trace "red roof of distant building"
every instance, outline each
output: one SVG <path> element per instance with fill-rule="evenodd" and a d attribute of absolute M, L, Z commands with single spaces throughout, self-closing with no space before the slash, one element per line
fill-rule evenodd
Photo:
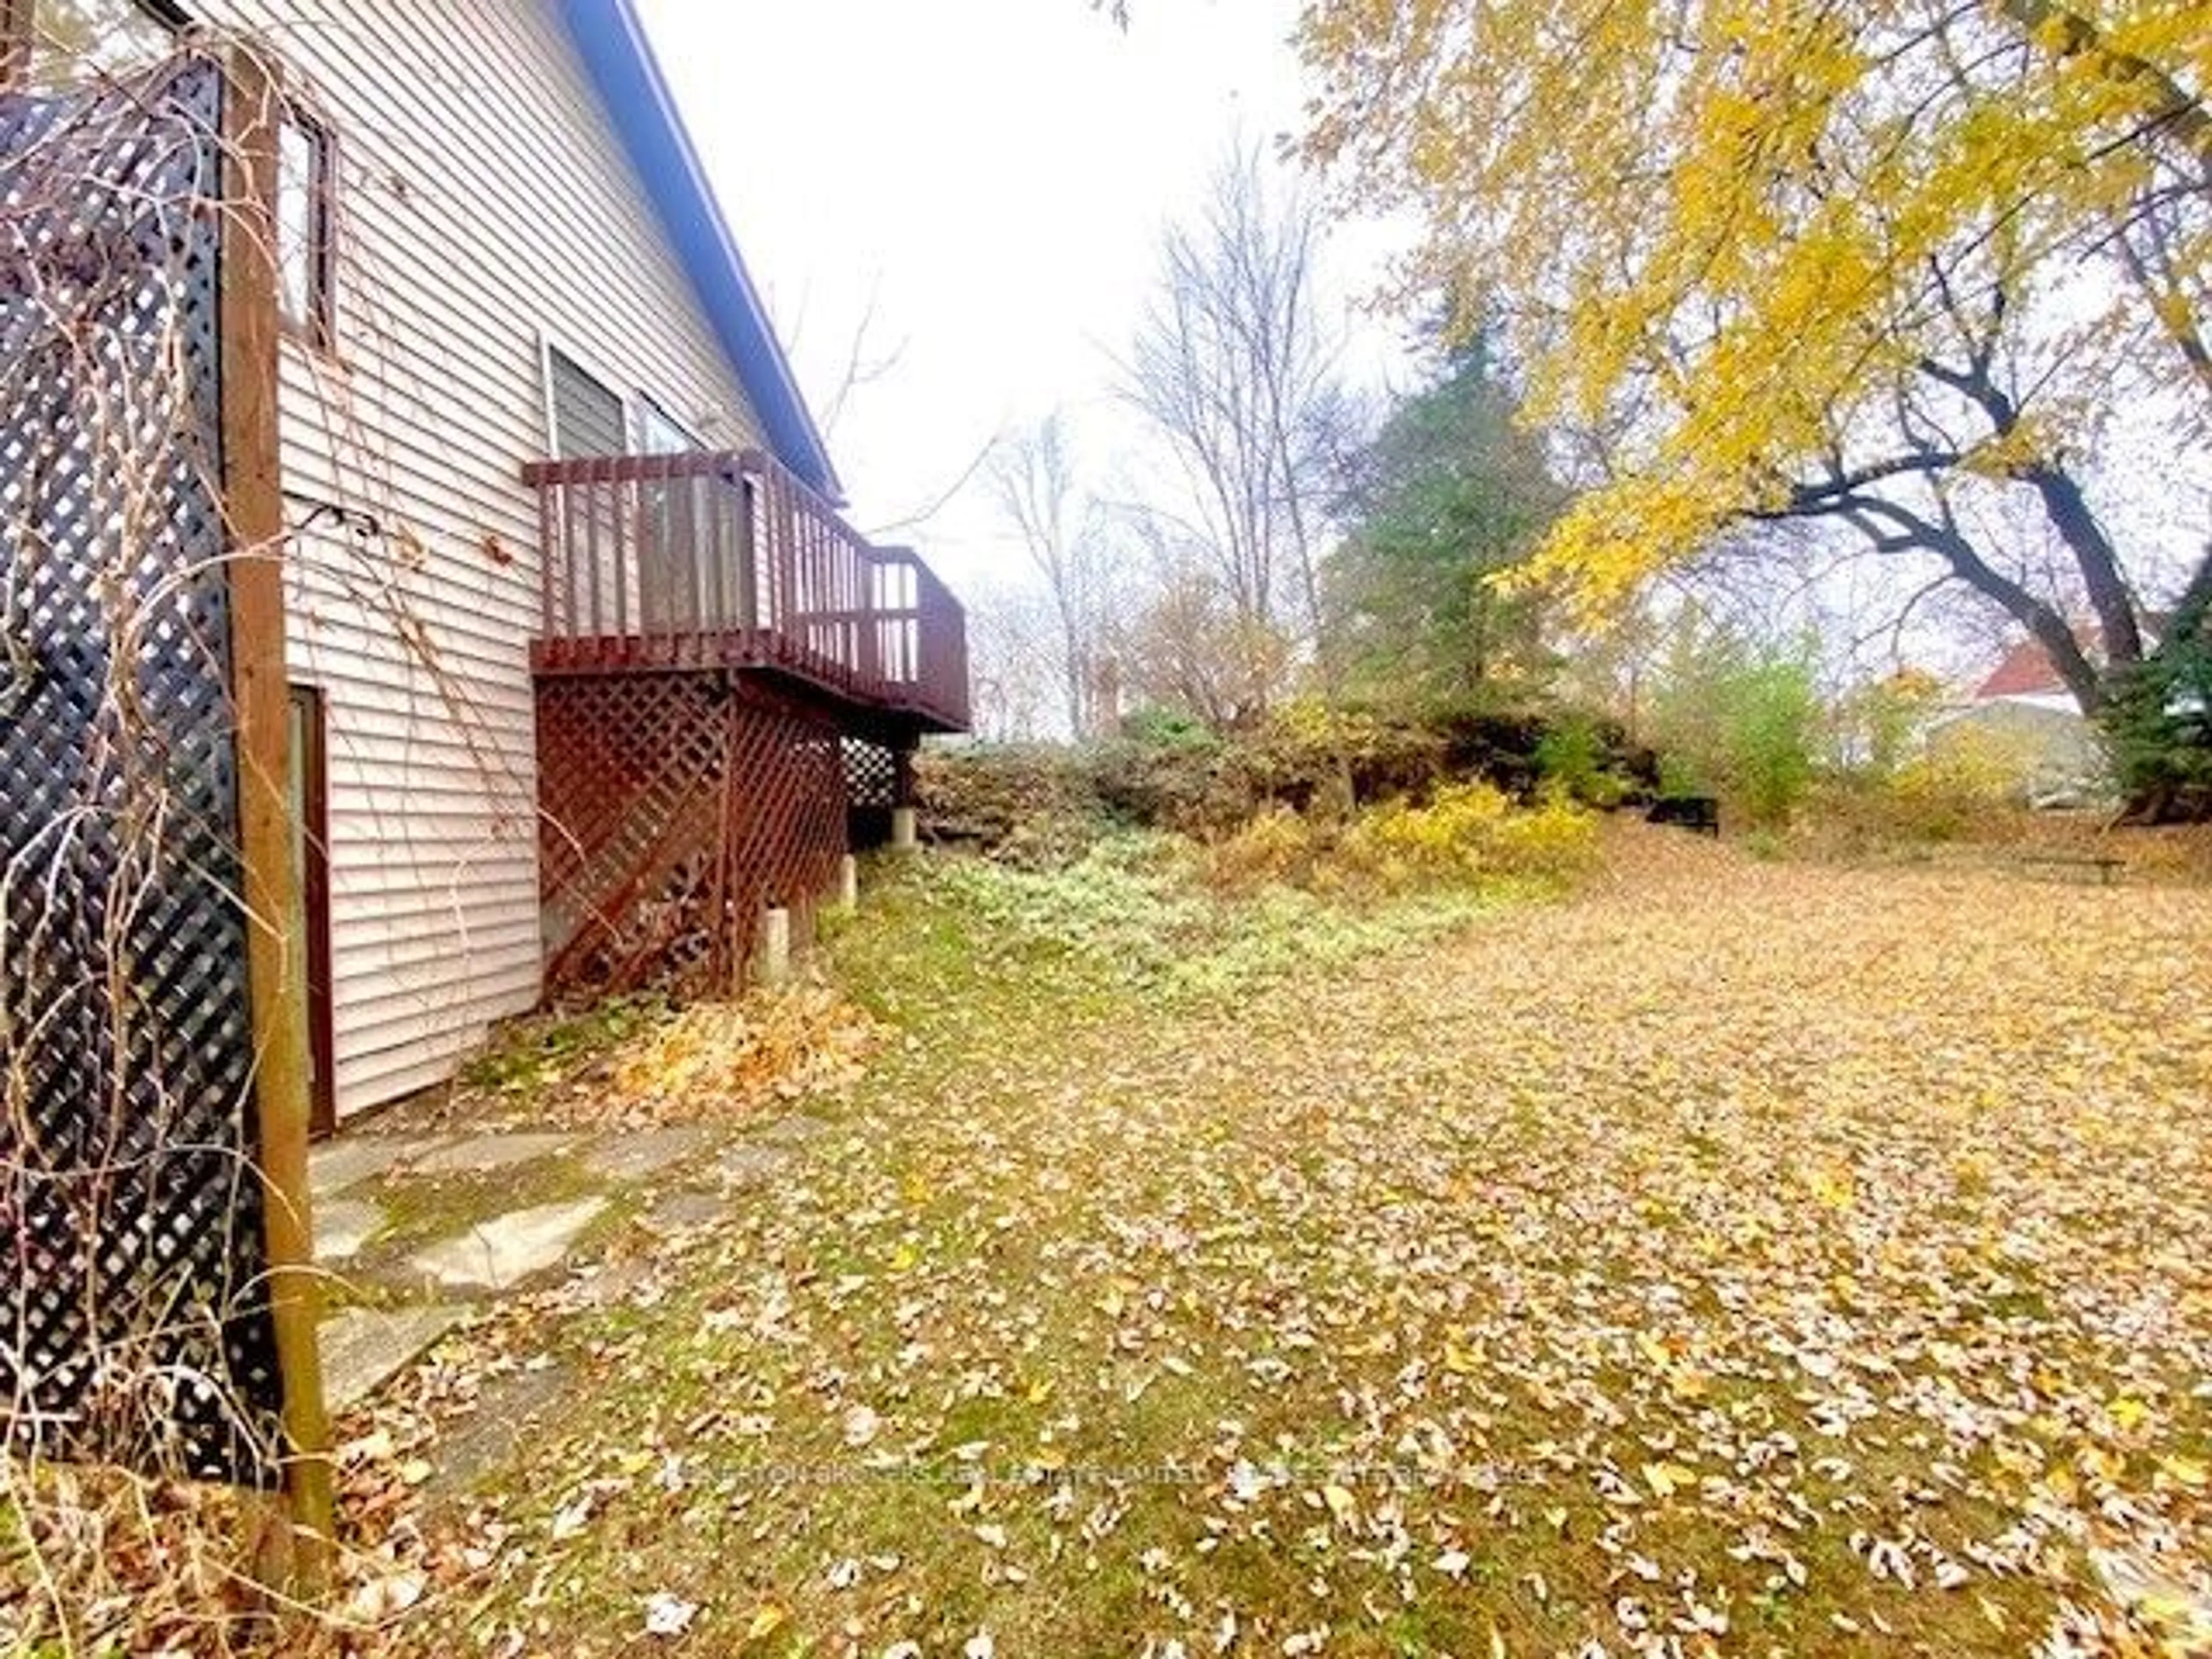
<path fill-rule="evenodd" d="M 1974 696 L 1982 699 L 2066 691 L 2066 686 L 2041 644 L 2031 639 L 2014 645 L 1986 678 L 1975 689 Z"/>

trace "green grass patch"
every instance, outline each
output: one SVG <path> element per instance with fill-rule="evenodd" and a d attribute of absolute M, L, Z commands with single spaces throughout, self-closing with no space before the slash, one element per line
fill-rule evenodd
<path fill-rule="evenodd" d="M 1117 992 L 1176 1001 L 1220 1001 L 1310 972 L 1328 971 L 1467 927 L 1505 905 L 1551 896 L 1557 885 L 1532 878 L 1507 876 L 1408 892 L 1325 896 L 1295 886 L 1268 884 L 1247 893 L 1221 893 L 1206 885 L 1202 849 L 1180 836 L 1134 831 L 1103 838 L 1073 864 L 1040 872 L 979 858 L 945 858 L 895 872 L 888 890 L 873 893 L 863 919 L 840 930 L 832 948 L 875 1011 L 895 1016 L 909 1003 L 866 957 L 886 948 L 910 974 L 969 993 L 1006 978 L 1094 1006 Z"/>

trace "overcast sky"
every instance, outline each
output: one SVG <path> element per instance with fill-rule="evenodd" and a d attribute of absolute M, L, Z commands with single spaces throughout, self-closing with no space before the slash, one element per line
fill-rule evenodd
<path fill-rule="evenodd" d="M 1113 354 L 1122 350 L 1152 282 L 1160 225 L 1196 202 L 1218 159 L 1238 141 L 1270 145 L 1299 125 L 1299 70 L 1288 42 L 1295 0 L 1185 0 L 1141 7 L 1126 33 L 1080 0 L 817 0 L 796 6 L 711 0 L 640 0 L 640 9 L 691 135 L 818 416 L 827 419 L 860 320 L 873 308 L 868 356 L 898 355 L 882 378 L 854 392 L 828 434 L 860 527 L 870 531 L 914 514 L 947 489 L 994 434 L 1065 406 L 1089 445 L 1088 469 L 1099 477 L 1134 469 L 1110 404 Z M 1334 238 L 1334 299 L 1352 335 L 1349 363 L 1367 381 L 1395 372 L 1393 329 L 1364 320 L 1350 304 L 1379 280 L 1381 238 L 1371 229 Z M 908 534 L 958 586 L 1012 560 L 979 489 Z"/>

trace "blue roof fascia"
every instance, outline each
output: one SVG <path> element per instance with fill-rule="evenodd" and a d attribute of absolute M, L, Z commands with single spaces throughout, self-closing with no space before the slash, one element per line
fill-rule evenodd
<path fill-rule="evenodd" d="M 561 0 L 561 14 L 726 355 L 764 427 L 769 447 L 794 473 L 835 503 L 843 501 L 843 487 L 682 124 L 630 0 Z"/>

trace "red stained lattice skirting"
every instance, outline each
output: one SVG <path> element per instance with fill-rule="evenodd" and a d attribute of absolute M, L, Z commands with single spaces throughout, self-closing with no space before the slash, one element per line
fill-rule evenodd
<path fill-rule="evenodd" d="M 542 903 L 547 951 L 547 993 L 558 997 L 623 992 L 653 984 L 693 991 L 732 983 L 752 953 L 760 911 L 772 903 L 803 909 L 833 884 L 846 844 L 846 779 L 840 732 L 832 720 L 757 690 L 730 672 L 548 677 L 537 684 Z"/>

